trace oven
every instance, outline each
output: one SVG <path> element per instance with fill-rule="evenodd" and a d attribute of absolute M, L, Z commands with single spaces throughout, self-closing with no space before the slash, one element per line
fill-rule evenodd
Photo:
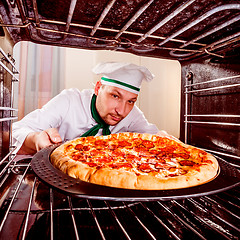
<path fill-rule="evenodd" d="M 179 239 L 240 239 L 240 189 L 239 185 L 240 175 L 240 63 L 240 4 L 238 0 L 221 0 L 217 1 L 197 0 L 180 1 L 176 0 L 117 0 L 91 1 L 73 0 L 69 1 L 43 0 L 2 0 L 0 4 L 0 56 L 0 130 L 0 239 Z M 39 169 L 29 156 L 18 161 L 11 140 L 11 126 L 13 121 L 17 119 L 17 111 L 14 107 L 14 92 L 19 79 L 19 73 L 12 57 L 12 48 L 18 41 L 27 41 L 58 46 L 98 50 L 102 49 L 127 52 L 141 56 L 178 60 L 181 65 L 181 93 L 180 140 L 205 150 L 214 155 L 218 160 L 222 168 L 221 177 L 210 186 L 208 185 L 197 188 L 195 193 L 190 188 L 176 192 L 161 191 L 155 195 L 139 195 L 131 194 L 124 198 L 120 193 L 92 191 L 96 194 L 82 194 L 76 193 L 71 179 L 63 176 L 53 180 L 48 166 Z"/>

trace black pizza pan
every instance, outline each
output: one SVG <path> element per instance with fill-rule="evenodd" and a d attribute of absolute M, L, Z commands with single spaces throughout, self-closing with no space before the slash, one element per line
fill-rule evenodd
<path fill-rule="evenodd" d="M 72 195 L 81 198 L 101 200 L 128 201 L 153 201 L 157 200 L 164 201 L 176 199 L 182 199 L 192 197 L 198 197 L 217 193 L 228 190 L 240 184 L 240 171 L 232 166 L 224 160 L 218 158 L 220 169 L 216 178 L 209 182 L 198 186 L 180 189 L 164 190 L 137 190 L 117 188 L 99 185 L 83 181 L 70 177 L 53 166 L 50 161 L 50 156 L 52 152 L 59 144 L 56 144 L 41 150 L 34 155 L 31 161 L 32 168 L 36 175 L 44 182 L 54 188 L 68 195 Z"/>

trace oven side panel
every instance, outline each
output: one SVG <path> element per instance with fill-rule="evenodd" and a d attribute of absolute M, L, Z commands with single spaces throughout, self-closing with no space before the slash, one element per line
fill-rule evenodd
<path fill-rule="evenodd" d="M 0 28 L 0 62 L 1 60 L 0 69 L 0 161 L 8 158 L 11 144 L 11 124 L 13 119 L 15 119 L 14 115 L 16 115 L 16 111 L 12 108 L 13 104 L 13 83 L 17 80 L 13 77 L 16 70 L 13 68 L 14 60 L 12 59 L 13 47 L 13 42 L 5 28 Z"/>
<path fill-rule="evenodd" d="M 187 64 L 182 66 L 182 84 L 181 107 L 181 131 L 180 136 L 181 140 L 186 142 L 192 145 L 213 151 L 213 153 L 235 164 L 240 165 L 240 63 L 226 64 L 212 63 L 208 61 L 200 63 L 195 63 Z"/>

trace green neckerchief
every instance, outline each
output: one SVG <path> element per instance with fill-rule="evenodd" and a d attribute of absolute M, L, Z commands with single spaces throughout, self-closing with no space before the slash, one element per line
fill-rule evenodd
<path fill-rule="evenodd" d="M 98 124 L 93 127 L 83 134 L 81 137 L 91 136 L 95 136 L 101 128 L 103 129 L 102 133 L 104 134 L 102 135 L 107 135 L 111 134 L 110 130 L 109 129 L 109 125 L 106 124 L 102 119 L 98 113 L 96 107 L 96 96 L 97 95 L 93 94 L 91 102 L 91 112 L 92 116 L 94 119 Z"/>

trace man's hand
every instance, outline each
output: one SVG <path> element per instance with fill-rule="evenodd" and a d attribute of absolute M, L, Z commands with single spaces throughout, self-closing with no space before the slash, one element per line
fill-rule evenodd
<path fill-rule="evenodd" d="M 44 131 L 37 133 L 35 137 L 35 147 L 36 151 L 38 151 L 53 144 L 61 142 L 62 140 L 56 128 L 51 128 Z"/>
<path fill-rule="evenodd" d="M 41 132 L 35 132 L 28 134 L 23 144 L 18 153 L 19 154 L 33 154 L 40 150 L 53 144 L 61 142 L 62 140 L 56 128 L 51 128 Z"/>

